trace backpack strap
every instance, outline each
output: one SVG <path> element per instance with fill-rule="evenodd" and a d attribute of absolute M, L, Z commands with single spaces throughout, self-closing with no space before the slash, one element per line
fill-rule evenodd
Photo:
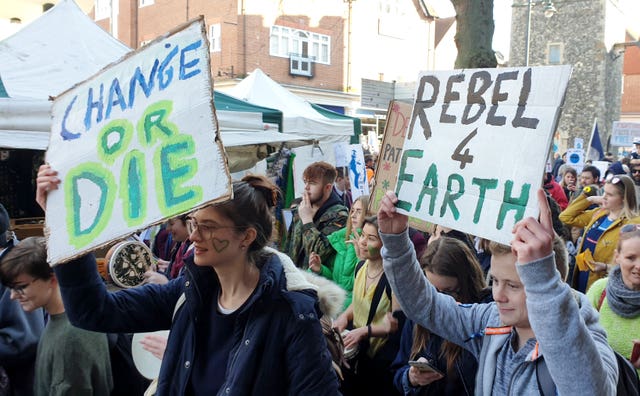
<path fill-rule="evenodd" d="M 374 315 L 381 296 L 378 296 L 378 287 L 382 285 L 387 296 L 390 301 L 392 299 L 392 295 L 390 286 L 386 277 L 386 273 L 385 275 L 384 271 L 378 283 L 378 286 L 375 293 L 373 297 L 371 308 L 373 309 L 373 313 Z M 354 273 L 354 277 L 358 275 L 359 270 L 363 267 L 366 260 L 362 260 L 356 264 Z M 367 323 L 369 325 L 372 319 L 371 312 L 370 310 L 370 317 Z"/>
<path fill-rule="evenodd" d="M 172 317 L 172 323 L 175 318 L 177 312 L 186 301 L 186 297 L 185 293 L 182 293 L 177 301 L 175 306 L 174 309 Z"/>
<path fill-rule="evenodd" d="M 555 384 L 552 379 L 544 358 L 541 359 L 537 359 L 535 363 L 536 371 L 536 376 L 538 387 L 543 396 L 556 396 L 556 388 Z"/>
<path fill-rule="evenodd" d="M 378 306 L 382 296 L 383 291 L 389 288 L 389 285 L 385 274 L 383 273 L 377 284 L 371 303 L 368 317 L 367 321 L 367 325 L 370 325 L 375 315 Z M 387 292 L 389 297 L 390 293 L 391 292 Z"/>

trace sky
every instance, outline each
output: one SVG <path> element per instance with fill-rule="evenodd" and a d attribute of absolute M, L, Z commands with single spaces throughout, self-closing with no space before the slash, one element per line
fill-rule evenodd
<path fill-rule="evenodd" d="M 511 29 L 511 5 L 514 0 L 494 0 L 494 18 L 495 26 L 493 42 L 493 49 L 499 52 L 504 56 L 505 60 L 509 59 L 509 52 Z M 440 17 L 446 17 L 455 16 L 455 12 L 452 4 L 450 0 L 436 0 L 430 2 Z"/>

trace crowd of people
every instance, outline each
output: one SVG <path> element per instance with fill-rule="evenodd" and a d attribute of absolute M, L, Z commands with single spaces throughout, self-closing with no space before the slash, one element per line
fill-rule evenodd
<path fill-rule="evenodd" d="M 46 261 L 45 238 L 32 237 L 19 241 L 10 233 L 8 215 L 0 205 L 0 385 L 0 395 L 113 395 L 121 378 L 113 372 L 109 334 L 128 334 L 170 329 L 168 338 L 146 338 L 142 346 L 163 360 L 159 374 L 146 394 L 167 395 L 223 394 L 228 395 L 507 395 L 572 394 L 615 395 L 624 369 L 616 356 L 623 355 L 630 367 L 640 370 L 640 333 L 640 158 L 612 163 L 603 177 L 594 165 L 578 170 L 560 162 L 542 177 L 542 187 L 537 193 L 541 217 L 524 219 L 516 224 L 510 246 L 439 226 L 424 231 L 410 228 L 407 217 L 395 211 L 396 195 L 387 191 L 377 213 L 370 212 L 369 196 L 352 197 L 347 172 L 323 161 L 310 164 L 304 171 L 304 192 L 292 209 L 292 218 L 285 240 L 274 240 L 274 209 L 282 198 L 279 189 L 266 176 L 248 175 L 232 184 L 233 198 L 173 218 L 141 238 L 149 244 L 155 260 L 139 286 L 113 291 L 100 275 L 93 253 L 50 268 Z M 46 164 L 38 170 L 36 200 L 44 210 L 48 193 L 61 185 L 56 171 Z M 367 179 L 373 184 L 373 161 L 368 161 Z"/>

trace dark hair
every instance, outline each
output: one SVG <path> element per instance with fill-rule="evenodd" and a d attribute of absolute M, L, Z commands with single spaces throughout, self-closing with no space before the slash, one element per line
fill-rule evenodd
<path fill-rule="evenodd" d="M 6 253 L 2 258 L 0 262 L 0 280 L 4 285 L 11 286 L 14 282 L 16 278 L 22 274 L 27 274 L 37 279 L 49 280 L 53 275 L 53 270 L 47 262 L 46 242 L 44 237 L 28 237 L 20 242 Z"/>
<path fill-rule="evenodd" d="M 313 163 L 309 165 L 305 169 L 303 173 L 303 178 L 310 180 L 322 180 L 323 184 L 334 184 L 337 174 L 336 168 L 332 165 L 326 162 L 322 161 L 318 161 Z"/>
<path fill-rule="evenodd" d="M 452 277 L 457 279 L 459 288 L 458 301 L 462 303 L 479 303 L 488 294 L 482 269 L 475 255 L 464 242 L 457 239 L 444 236 L 430 243 L 419 261 L 422 269 L 438 275 Z M 447 363 L 447 374 L 452 376 L 455 372 L 455 362 L 462 352 L 462 347 L 444 339 L 440 349 L 440 356 L 445 356 Z M 430 332 L 421 326 L 415 324 L 413 342 L 411 349 L 411 358 L 417 357 L 418 353 L 427 346 L 430 336 Z"/>
<path fill-rule="evenodd" d="M 239 231 L 244 231 L 249 228 L 254 228 L 256 232 L 256 238 L 247 250 L 250 256 L 255 259 L 261 250 L 271 240 L 273 228 L 273 219 L 272 210 L 278 202 L 281 196 L 279 188 L 265 176 L 259 175 L 247 175 L 239 181 L 233 181 L 233 199 L 214 205 L 223 215 L 232 221 Z"/>
<path fill-rule="evenodd" d="M 170 220 L 168 221 L 181 221 L 184 226 L 186 226 L 187 219 L 189 218 L 190 214 L 191 213 L 186 213 L 181 215 L 168 219 Z"/>
<path fill-rule="evenodd" d="M 370 224 L 373 225 L 376 229 L 380 228 L 378 226 L 377 216 L 373 215 L 375 216 L 371 216 L 365 217 L 363 224 L 363 228 L 365 224 Z"/>
<path fill-rule="evenodd" d="M 596 167 L 592 165 L 588 165 L 583 168 L 581 173 L 587 172 L 591 173 L 592 177 L 597 181 L 595 182 L 599 181 L 600 177 L 601 174 L 599 169 Z"/>

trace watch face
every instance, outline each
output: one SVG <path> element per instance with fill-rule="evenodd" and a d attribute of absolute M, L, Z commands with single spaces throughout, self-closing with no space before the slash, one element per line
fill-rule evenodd
<path fill-rule="evenodd" d="M 137 241 L 124 241 L 117 244 L 114 252 L 109 261 L 109 271 L 111 278 L 116 285 L 125 288 L 131 288 L 142 284 L 144 279 L 144 273 L 151 267 L 152 261 L 152 255 L 150 250 L 144 243 Z"/>

